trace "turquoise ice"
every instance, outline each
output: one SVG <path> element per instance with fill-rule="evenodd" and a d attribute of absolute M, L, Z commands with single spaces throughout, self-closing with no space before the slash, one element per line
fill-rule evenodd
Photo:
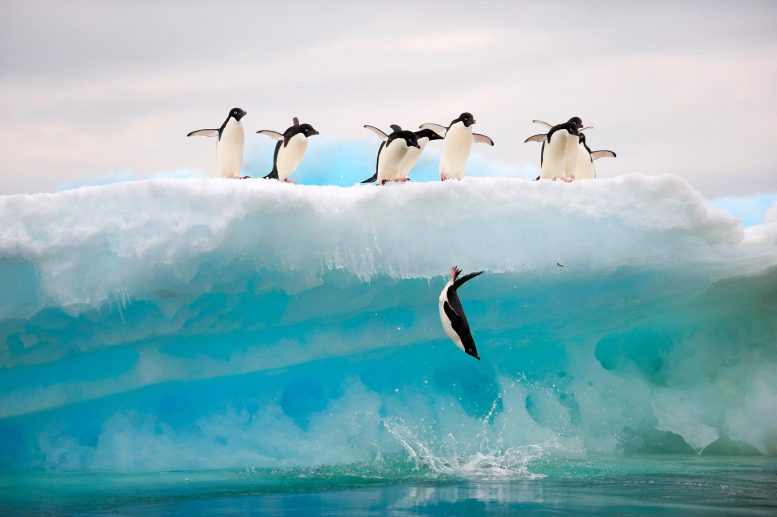
<path fill-rule="evenodd" d="M 373 187 L 294 186 L 259 180 L 156 180 L 77 189 L 61 193 L 0 197 L 0 464 L 6 470 L 147 472 L 177 469 L 310 469 L 399 463 L 421 472 L 467 479 L 534 479 L 548 474 L 536 462 L 625 454 L 776 454 L 777 434 L 777 221 L 745 229 L 675 176 L 630 176 L 569 184 L 497 178 Z M 437 314 L 437 297 L 451 265 L 487 272 L 461 292 L 482 362 L 465 355 L 444 337 Z"/>

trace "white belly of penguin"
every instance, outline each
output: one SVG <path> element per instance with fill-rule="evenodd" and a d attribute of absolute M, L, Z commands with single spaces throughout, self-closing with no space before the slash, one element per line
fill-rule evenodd
<path fill-rule="evenodd" d="M 457 122 L 448 131 L 443 141 L 441 161 L 440 162 L 440 174 L 444 174 L 448 179 L 459 179 L 464 177 L 466 166 L 471 150 L 473 142 L 473 134 L 471 126 L 467 127 L 462 122 Z"/>
<path fill-rule="evenodd" d="M 240 176 L 243 160 L 244 138 L 244 131 L 241 123 L 231 118 L 230 118 L 222 133 L 221 137 L 217 145 L 217 159 L 219 175 L 226 178 L 234 178 Z"/>
<path fill-rule="evenodd" d="M 421 148 L 409 147 L 398 168 L 397 179 L 406 179 L 412 169 L 419 159 L 425 146 L 429 139 L 425 137 L 417 140 Z"/>
<path fill-rule="evenodd" d="M 565 144 L 564 157 L 563 155 L 562 166 L 563 176 L 568 179 L 572 179 L 576 171 L 576 166 L 578 159 L 578 151 L 580 147 L 579 141 L 579 137 L 574 135 L 568 135 Z"/>
<path fill-rule="evenodd" d="M 407 152 L 408 148 L 404 140 L 396 139 L 391 142 L 381 151 L 378 163 L 378 171 L 377 181 L 380 182 L 388 180 L 394 180 L 397 176 L 399 167 Z"/>
<path fill-rule="evenodd" d="M 460 337 L 453 328 L 444 309 L 444 304 L 447 300 L 447 290 L 452 284 L 452 282 L 448 282 L 442 292 L 439 298 L 439 312 L 442 326 L 446 334 L 454 343 L 458 347 L 463 351 L 466 351 Z"/>
<path fill-rule="evenodd" d="M 565 158 L 567 151 L 570 150 L 570 140 L 578 141 L 577 137 L 573 137 L 565 130 L 559 130 L 554 133 L 549 144 L 546 140 L 543 152 L 543 159 L 541 171 L 541 178 L 546 179 L 564 177 L 564 170 L 570 160 Z M 572 146 L 571 150 L 576 158 L 577 149 Z M 571 175 L 574 169 L 570 169 L 570 175 Z"/>
<path fill-rule="evenodd" d="M 596 173 L 594 165 L 590 155 L 583 145 L 578 145 L 578 152 L 574 175 L 576 179 L 593 179 L 596 177 Z"/>
<path fill-rule="evenodd" d="M 282 145 L 279 151 L 276 163 L 277 166 L 278 176 L 281 181 L 286 180 L 296 169 L 303 159 L 307 146 L 307 138 L 301 134 L 296 134 L 291 138 L 286 146 Z"/>

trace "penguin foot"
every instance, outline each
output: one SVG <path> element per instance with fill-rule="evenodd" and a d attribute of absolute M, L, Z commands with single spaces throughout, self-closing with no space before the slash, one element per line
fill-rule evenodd
<path fill-rule="evenodd" d="M 441 173 L 440 177 L 441 181 L 445 181 L 447 180 L 447 176 L 443 173 Z"/>
<path fill-rule="evenodd" d="M 284 182 L 291 184 L 296 184 L 295 182 L 289 179 L 285 179 Z"/>
<path fill-rule="evenodd" d="M 560 178 L 566 183 L 569 183 L 574 182 L 575 179 L 574 176 L 570 178 L 564 177 Z"/>
<path fill-rule="evenodd" d="M 234 178 L 236 179 L 249 179 L 252 177 L 248 176 L 240 176 L 238 177 Z"/>

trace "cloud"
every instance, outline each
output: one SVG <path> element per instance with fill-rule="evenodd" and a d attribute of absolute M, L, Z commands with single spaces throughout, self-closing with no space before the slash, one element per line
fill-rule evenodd
<path fill-rule="evenodd" d="M 247 143 L 258 129 L 285 127 L 294 114 L 309 120 L 325 135 L 339 141 L 367 142 L 362 124 L 415 126 L 428 121 L 446 123 L 465 110 L 477 114 L 478 130 L 495 139 L 497 146 L 481 155 L 519 172 L 538 167 L 539 149 L 521 143 L 533 130 L 531 119 L 565 120 L 574 113 L 597 127 L 590 136 L 593 145 L 616 150 L 619 158 L 598 164 L 602 178 L 635 171 L 651 174 L 667 172 L 682 175 L 707 196 L 716 197 L 777 190 L 770 122 L 777 117 L 777 105 L 771 92 L 777 88 L 777 32 L 773 27 L 777 6 L 712 4 L 702 21 L 695 6 L 594 3 L 588 6 L 553 3 L 495 3 L 478 11 L 463 3 L 430 4 L 400 3 L 390 7 L 307 3 L 261 5 L 237 2 L 226 9 L 217 5 L 161 2 L 140 7 L 116 3 L 9 2 L 0 18 L 0 87 L 0 149 L 6 161 L 0 175 L 0 193 L 49 191 L 76 178 L 103 176 L 107 171 L 130 170 L 142 178 L 158 170 L 214 170 L 213 142 L 187 140 L 183 135 L 199 127 L 220 124 L 229 108 L 238 105 L 247 109 Z M 257 20 L 248 31 L 245 20 Z M 339 162 L 339 167 L 363 167 Z"/>

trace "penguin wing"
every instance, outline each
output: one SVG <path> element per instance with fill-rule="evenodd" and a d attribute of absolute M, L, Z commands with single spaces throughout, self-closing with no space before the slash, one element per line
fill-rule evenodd
<path fill-rule="evenodd" d="M 371 131 L 377 135 L 384 142 L 388 140 L 388 135 L 381 130 L 376 127 L 369 125 L 364 125 L 363 127 Z"/>
<path fill-rule="evenodd" d="M 545 138 L 546 138 L 546 134 L 536 134 L 526 139 L 524 143 L 533 142 L 544 142 Z"/>
<path fill-rule="evenodd" d="M 281 141 L 284 140 L 284 136 L 282 134 L 275 131 L 269 130 L 261 130 L 256 132 L 258 133 L 256 134 L 261 134 L 269 137 L 277 141 Z"/>
<path fill-rule="evenodd" d="M 452 328 L 460 335 L 463 328 L 463 319 L 452 307 L 448 301 L 445 301 L 443 306 L 445 314 L 451 322 Z"/>
<path fill-rule="evenodd" d="M 532 120 L 532 123 L 543 126 L 549 129 L 553 127 L 553 125 L 541 120 Z"/>
<path fill-rule="evenodd" d="M 466 353 L 478 359 L 480 359 L 477 349 L 471 335 L 471 333 L 468 322 L 464 316 L 459 314 L 447 300 L 443 305 L 444 311 L 450 322 L 453 329 L 460 338 L 464 347 Z"/>
<path fill-rule="evenodd" d="M 473 136 L 473 142 L 476 143 L 484 143 L 494 147 L 494 143 L 492 139 L 486 135 L 474 133 Z"/>
<path fill-rule="evenodd" d="M 598 150 L 592 152 L 591 155 L 592 160 L 595 160 L 604 157 L 610 157 L 614 158 L 616 157 L 616 153 L 612 151 L 608 150 Z"/>
<path fill-rule="evenodd" d="M 431 123 L 425 123 L 419 126 L 420 129 L 430 129 L 439 136 L 444 138 L 447 132 L 447 127 L 443 126 L 439 124 Z"/>
<path fill-rule="evenodd" d="M 219 136 L 219 129 L 200 129 L 187 134 L 187 137 L 195 136 L 199 136 L 210 137 Z"/>

